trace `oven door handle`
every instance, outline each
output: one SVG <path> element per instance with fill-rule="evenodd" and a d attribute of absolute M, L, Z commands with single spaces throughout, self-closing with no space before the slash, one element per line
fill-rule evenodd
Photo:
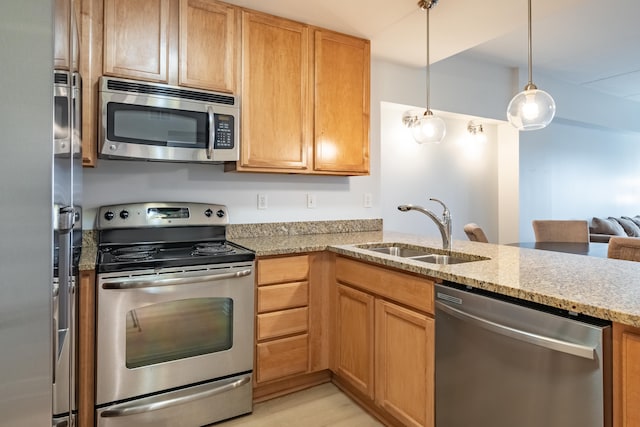
<path fill-rule="evenodd" d="M 114 405 L 100 414 L 101 417 L 124 417 L 167 408 L 179 405 L 183 405 L 198 400 L 222 393 L 227 392 L 242 386 L 250 382 L 251 376 L 247 375 L 241 378 L 234 378 L 216 382 L 214 388 L 209 389 L 191 394 L 185 394 L 163 400 L 153 401 L 148 403 L 138 404 L 131 402 Z"/>
<path fill-rule="evenodd" d="M 208 275 L 202 276 L 173 278 L 141 281 L 137 280 L 131 280 L 112 282 L 105 282 L 101 285 L 103 289 L 112 290 L 124 290 L 157 287 L 179 285 L 200 283 L 219 280 L 231 279 L 248 276 L 252 273 L 252 269 L 246 269 L 237 272 Z"/>

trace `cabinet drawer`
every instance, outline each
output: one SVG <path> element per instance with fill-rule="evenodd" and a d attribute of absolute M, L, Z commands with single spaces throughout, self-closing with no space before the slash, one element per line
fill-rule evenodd
<path fill-rule="evenodd" d="M 337 257 L 336 262 L 336 278 L 338 282 L 348 284 L 428 313 L 434 313 L 434 281 L 426 278 L 422 278 L 360 262 L 352 259 Z"/>
<path fill-rule="evenodd" d="M 306 306 L 308 303 L 308 282 L 296 282 L 290 283 L 258 287 L 257 301 L 258 313 L 261 313 L 298 307 Z"/>
<path fill-rule="evenodd" d="M 308 372 L 308 334 L 286 338 L 265 343 L 259 343 L 257 346 L 257 382 L 267 381 L 280 378 L 291 375 Z"/>
<path fill-rule="evenodd" d="M 308 308 L 301 308 L 279 311 L 270 313 L 260 314 L 257 317 L 257 341 L 298 333 L 306 332 L 308 328 Z"/>
<path fill-rule="evenodd" d="M 258 261 L 257 274 L 257 281 L 259 286 L 263 285 L 288 282 L 300 281 L 304 281 L 308 278 L 309 266 L 308 255 L 266 259 Z"/>

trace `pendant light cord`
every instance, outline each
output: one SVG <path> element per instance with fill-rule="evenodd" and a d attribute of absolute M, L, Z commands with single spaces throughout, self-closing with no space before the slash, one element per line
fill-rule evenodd
<path fill-rule="evenodd" d="M 426 88 L 426 114 L 430 113 L 430 62 L 429 35 L 430 31 L 429 24 L 429 16 L 431 4 L 426 7 L 426 72 L 427 76 L 426 83 L 427 83 Z"/>
<path fill-rule="evenodd" d="M 531 0 L 528 0 L 528 85 L 533 85 L 532 76 L 532 15 Z"/>

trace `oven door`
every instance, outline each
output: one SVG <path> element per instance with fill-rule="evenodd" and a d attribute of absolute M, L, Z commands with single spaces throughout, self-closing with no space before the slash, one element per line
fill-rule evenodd
<path fill-rule="evenodd" d="M 98 276 L 97 361 L 96 404 L 100 405 L 251 371 L 253 364 L 254 282 L 253 262 L 134 272 L 102 274 Z"/>

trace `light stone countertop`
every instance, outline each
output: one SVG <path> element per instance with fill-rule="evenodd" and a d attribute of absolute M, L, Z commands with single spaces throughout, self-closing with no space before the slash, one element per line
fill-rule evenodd
<path fill-rule="evenodd" d="M 488 260 L 451 265 L 438 265 L 371 252 L 356 246 L 371 243 L 398 243 L 426 247 L 441 251 L 441 240 L 390 231 L 358 231 L 354 232 L 323 232 L 315 234 L 289 234 L 254 237 L 242 237 L 242 233 L 231 237 L 231 241 L 255 251 L 257 256 L 283 255 L 327 250 L 373 263 L 439 279 L 446 280 L 600 318 L 640 327 L 640 262 L 622 261 L 596 257 L 458 240 L 452 242 L 452 252 L 488 257 Z M 80 270 L 95 270 L 97 231 L 84 231 L 83 236 L 83 248 L 80 264 Z"/>
<path fill-rule="evenodd" d="M 458 240 L 452 242 L 452 252 L 462 253 L 486 257 L 491 259 L 452 265 L 438 265 L 371 252 L 355 246 L 370 243 L 399 243 L 432 248 L 437 250 L 442 248 L 440 239 L 423 237 L 403 233 L 375 231 L 370 232 L 317 234 L 289 236 L 276 236 L 232 239 L 236 243 L 256 251 L 257 256 L 278 255 L 327 250 L 373 263 L 427 276 L 450 281 L 600 318 L 640 327 L 640 262 L 622 261 L 596 257 Z"/>

